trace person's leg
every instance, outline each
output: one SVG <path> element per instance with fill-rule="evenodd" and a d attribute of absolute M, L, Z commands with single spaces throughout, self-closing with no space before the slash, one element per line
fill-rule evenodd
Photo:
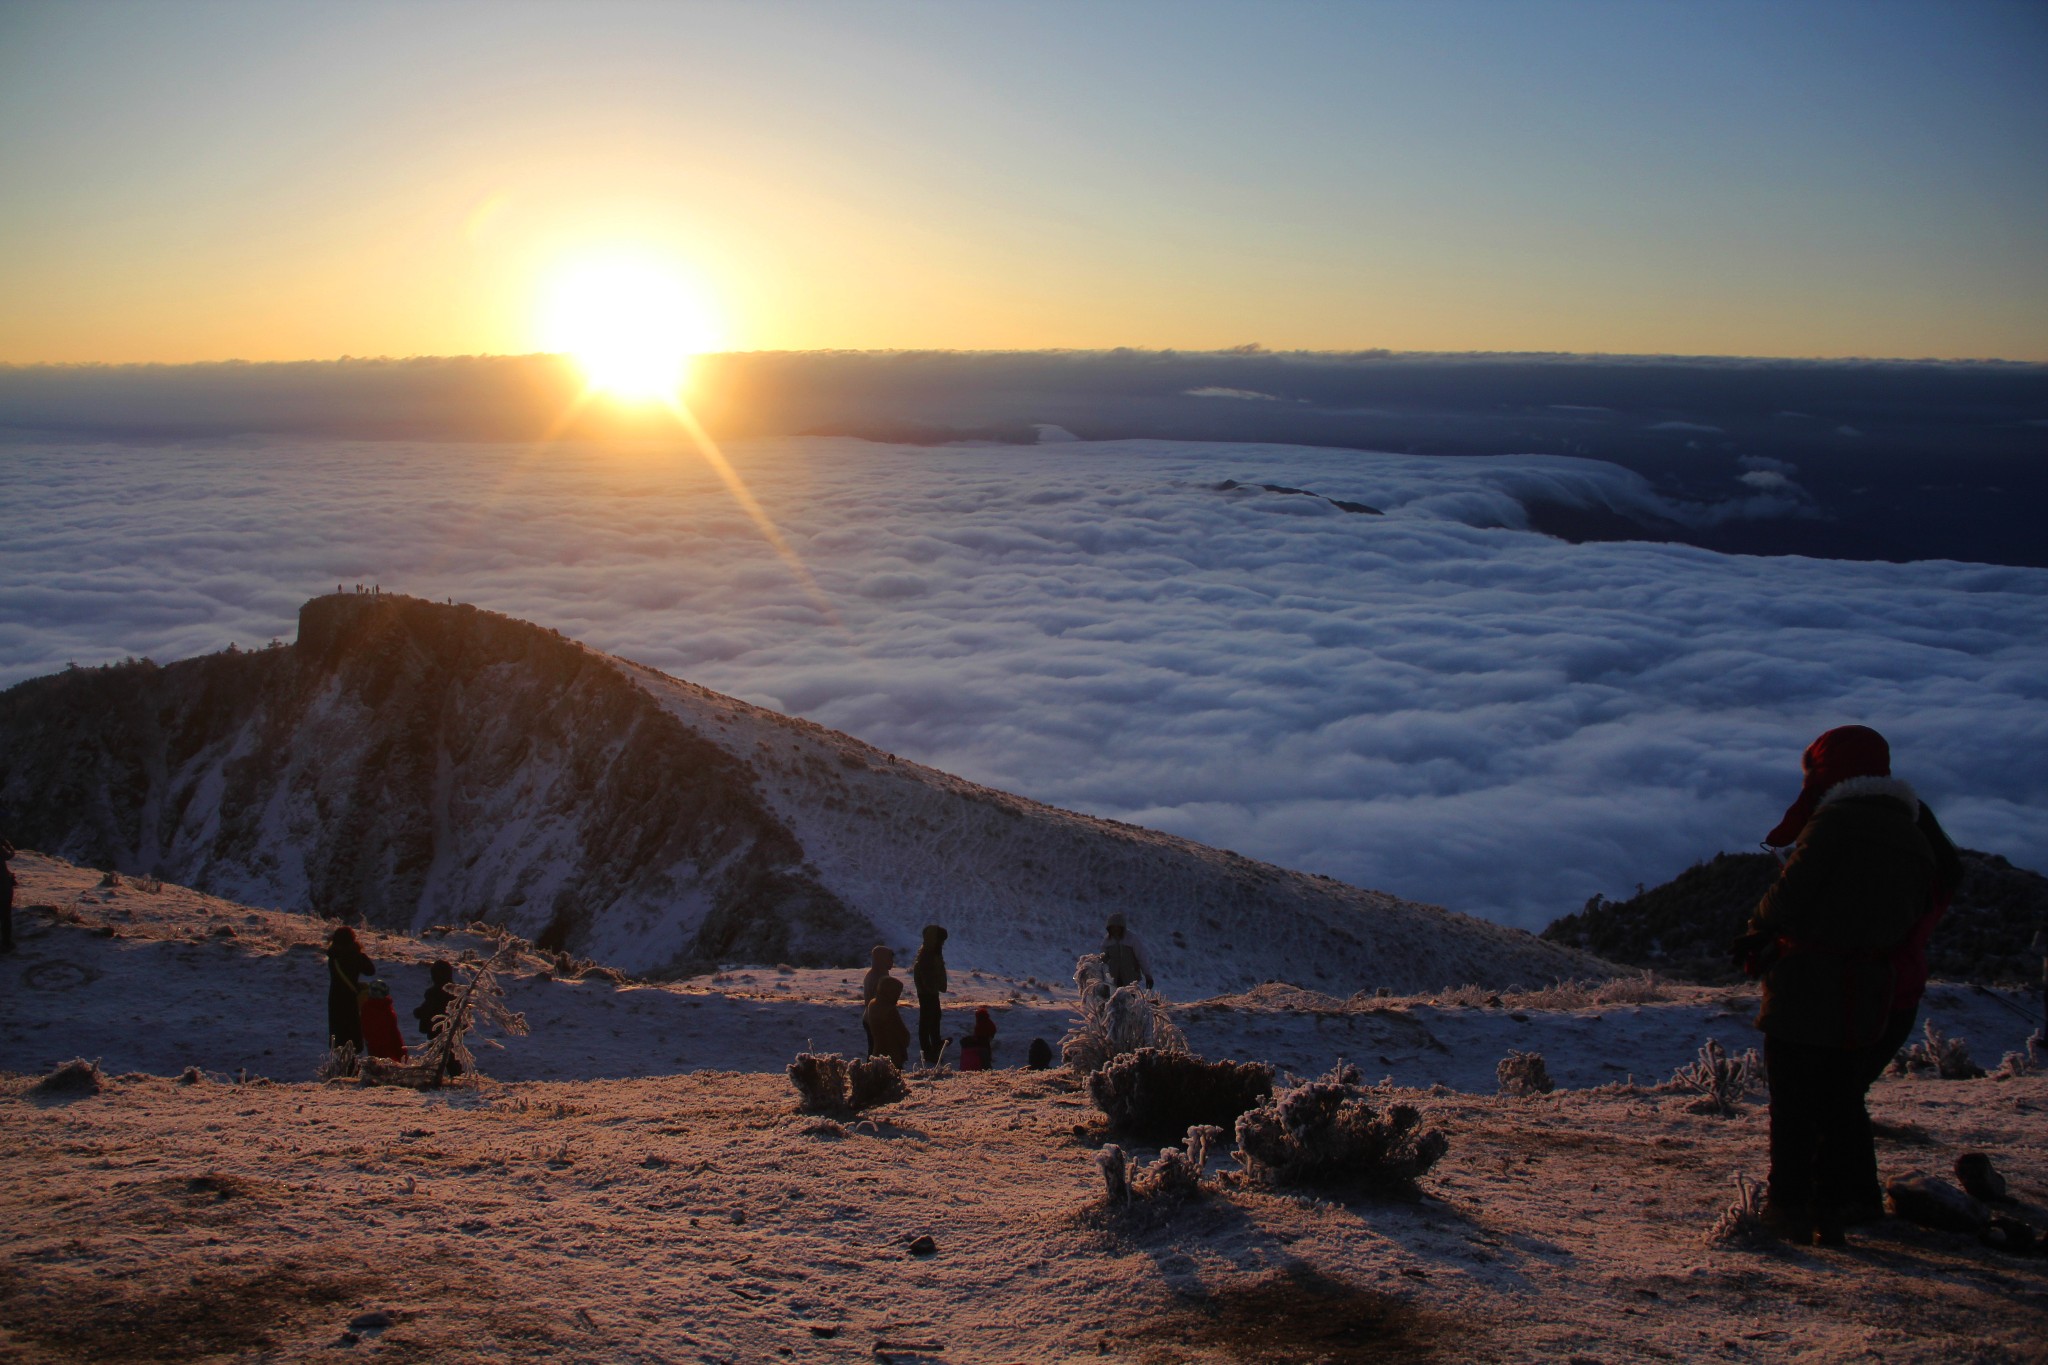
<path fill-rule="evenodd" d="M 1917 1021 L 1917 1007 L 1892 1012 L 1882 1035 L 1875 1043 L 1853 1055 L 1848 1090 L 1837 1099 L 1840 1107 L 1839 1147 L 1831 1156 L 1824 1154 L 1823 1161 L 1833 1167 L 1833 1187 L 1819 1191 L 1822 1200 L 1834 1206 L 1848 1225 L 1884 1217 L 1884 1197 L 1876 1160 L 1873 1129 L 1867 1106 L 1867 1089 L 1879 1079 L 1910 1036 Z"/>
<path fill-rule="evenodd" d="M 937 1062 L 941 1045 L 940 1028 L 941 1014 L 940 997 L 935 993 L 919 993 L 919 1040 L 920 1050 L 924 1063 L 929 1066 Z"/>
<path fill-rule="evenodd" d="M 1821 1051 L 1767 1035 L 1764 1052 L 1769 1093 L 1769 1201 L 1774 1215 L 1785 1220 L 1810 1218 L 1814 1199 L 1814 1172 L 1819 1142 L 1819 1117 L 1815 1079 L 1814 1052 Z"/>
<path fill-rule="evenodd" d="M 1866 1063 L 1863 1051 L 1844 1050 L 1833 1066 L 1824 1066 L 1814 1079 L 1819 1103 L 1818 1143 L 1816 1148 L 1814 1202 L 1816 1228 L 1822 1241 L 1838 1244 L 1848 1223 L 1867 1211 L 1863 1206 L 1876 1192 L 1876 1164 L 1873 1133 L 1867 1109 L 1863 1071 Z"/>

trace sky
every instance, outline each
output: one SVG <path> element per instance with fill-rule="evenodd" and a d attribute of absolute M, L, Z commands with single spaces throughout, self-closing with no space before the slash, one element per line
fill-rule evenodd
<path fill-rule="evenodd" d="M 565 276 L 624 260 L 659 272 L 695 346 L 717 349 L 1151 347 L 1561 351 L 2048 359 L 2048 9 L 2033 3 L 1147 3 L 181 4 L 0 1 L 0 363 L 254 361 L 560 350 L 546 302 Z"/>
<path fill-rule="evenodd" d="M 1570 544 L 1517 528 L 1530 500 L 1666 515 L 1767 518 L 1801 514 L 1801 468 L 1729 455 L 1725 500 L 1681 510 L 1639 475 L 1607 462 L 1562 456 L 1430 457 L 1184 440 L 913 448 L 837 437 L 730 444 L 732 465 L 778 533 L 785 558 L 686 443 L 533 446 L 244 437 L 168 445 L 42 443 L 7 447 L 8 496 L 0 511 L 0 683 L 135 654 L 169 660 L 292 636 L 300 603 L 343 582 L 475 603 L 994 787 L 1533 930 L 1601 895 L 1662 883 L 1715 852 L 1753 850 L 1799 789 L 1799 752 L 1822 729 L 1860 721 L 1891 739 L 1895 770 L 1928 798 L 1959 842 L 2040 869 L 2048 855 L 2048 570 L 1934 560 L 1894 563 L 1732 555 L 1671 543 Z"/>

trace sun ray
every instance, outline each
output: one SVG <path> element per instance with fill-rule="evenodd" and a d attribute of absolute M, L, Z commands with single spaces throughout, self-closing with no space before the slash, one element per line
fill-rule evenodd
<path fill-rule="evenodd" d="M 735 500 L 754 523 L 767 542 L 796 578 L 802 590 L 834 629 L 843 631 L 845 627 L 837 612 L 802 560 L 752 494 L 714 439 L 679 395 L 672 395 L 666 405 L 697 448 L 700 455 L 719 477 Z"/>

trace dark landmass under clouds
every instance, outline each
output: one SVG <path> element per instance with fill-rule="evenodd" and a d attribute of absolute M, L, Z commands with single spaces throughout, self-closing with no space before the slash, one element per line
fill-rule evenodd
<path fill-rule="evenodd" d="M 1580 911 L 1557 920 L 1543 931 L 1544 939 L 1589 951 L 1612 961 L 1654 969 L 1665 976 L 1708 984 L 1741 982 L 1744 978 L 1729 955 L 1729 944 L 1744 930 L 1751 912 L 1776 879 L 1780 865 L 1766 853 L 1722 853 L 1687 870 L 1671 881 L 1618 901 L 1593 896 Z M 2048 926 L 2048 877 L 2014 865 L 2002 856 L 1964 849 L 1964 879 L 1928 947 L 1930 967 L 1937 978 L 1984 984 L 2026 984 L 2039 978 L 2040 956 L 2028 950 L 2035 933 Z"/>
<path fill-rule="evenodd" d="M 1935 558 L 2048 567 L 2048 366 L 2000 362 L 1810 361 L 1634 357 L 1233 352 L 811 352 L 731 354 L 701 360 L 695 405 L 712 432 L 727 438 L 831 433 L 899 443 L 1036 442 L 1055 428 L 1080 438 L 1271 443 L 1437 455 L 1557 454 L 1607 461 L 1644 474 L 1666 497 L 1703 507 L 1728 506 L 1750 493 L 1776 500 L 1771 512 L 1663 523 L 1582 506 L 1530 507 L 1533 528 L 1571 540 L 1674 540 L 1724 552 L 1906 561 Z M 654 435 L 667 419 L 590 404 L 565 423 L 579 388 L 573 368 L 557 357 L 531 356 L 172 366 L 0 367 L 0 431 L 27 438 L 176 441 L 256 434 L 365 439 L 510 440 Z"/>

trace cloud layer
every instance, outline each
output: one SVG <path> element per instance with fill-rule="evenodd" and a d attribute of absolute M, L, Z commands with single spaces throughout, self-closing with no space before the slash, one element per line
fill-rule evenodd
<path fill-rule="evenodd" d="M 1569 544 L 1521 530 L 1528 502 L 1676 516 L 1648 482 L 1613 465 L 1559 457 L 1437 458 L 1167 441 L 915 449 L 820 437 L 735 445 L 732 462 L 802 564 L 783 561 L 700 458 L 676 446 L 568 447 L 246 440 L 148 449 L 93 445 L 6 446 L 9 496 L 0 520 L 0 682 L 130 654 L 166 659 L 290 634 L 299 602 L 343 582 L 471 601 L 1005 789 L 1528 927 L 1759 838 L 1797 789 L 1797 752 L 1820 728 L 1859 720 L 1891 736 L 1900 773 L 1920 786 L 1963 842 L 2048 868 L 2048 571 L 1940 562 L 1897 564 L 1735 557 L 1681 545 Z M 1384 516 L 1346 513 L 1332 499 L 1384 509 Z"/>

